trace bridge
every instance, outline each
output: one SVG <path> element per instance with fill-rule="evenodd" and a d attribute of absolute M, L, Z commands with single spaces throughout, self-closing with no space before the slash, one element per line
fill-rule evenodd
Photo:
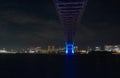
<path fill-rule="evenodd" d="M 87 0 L 54 0 L 54 1 L 56 8 L 57 11 L 62 25 L 64 26 L 64 30 L 66 37 L 66 54 L 74 54 L 74 43 L 75 39 L 76 27 L 79 23 L 82 15 L 83 15 L 84 9 L 85 11 L 85 7 L 87 4 Z"/>

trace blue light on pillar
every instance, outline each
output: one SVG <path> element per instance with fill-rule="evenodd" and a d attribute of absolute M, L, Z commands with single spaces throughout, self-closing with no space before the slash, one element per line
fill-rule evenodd
<path fill-rule="evenodd" d="M 74 44 L 66 44 L 66 54 L 74 54 Z"/>

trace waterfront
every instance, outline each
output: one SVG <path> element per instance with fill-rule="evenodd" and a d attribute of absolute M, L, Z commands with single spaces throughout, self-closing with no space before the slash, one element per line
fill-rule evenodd
<path fill-rule="evenodd" d="M 46 55 L 28 54 L 0 54 L 0 74 L 1 78 L 25 78 L 29 77 L 36 78 L 119 78 L 120 70 L 120 55 L 68 55 L 70 56 L 62 55 Z"/>

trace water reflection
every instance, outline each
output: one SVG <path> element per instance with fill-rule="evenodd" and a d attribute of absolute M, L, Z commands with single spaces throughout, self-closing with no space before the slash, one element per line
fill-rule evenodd
<path fill-rule="evenodd" d="M 9 55 L 3 54 L 5 55 L 0 55 L 0 78 L 26 78 L 30 77 L 35 78 L 120 78 L 120 55 L 97 55 L 99 56 L 93 55 L 58 55 L 29 55 L 23 54 L 13 55 Z"/>
<path fill-rule="evenodd" d="M 74 73 L 76 72 L 75 68 L 75 64 L 74 61 L 75 63 L 74 56 L 75 55 L 66 55 L 65 64 L 65 78 L 75 78 L 76 74 Z"/>

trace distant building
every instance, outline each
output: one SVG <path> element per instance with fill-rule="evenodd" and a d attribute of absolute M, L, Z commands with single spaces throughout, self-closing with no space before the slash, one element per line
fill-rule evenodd
<path fill-rule="evenodd" d="M 87 52 L 91 52 L 93 49 L 92 48 L 88 46 L 87 48 Z"/>
<path fill-rule="evenodd" d="M 105 46 L 104 47 L 105 52 L 106 51 L 119 52 L 120 52 L 120 45 L 107 45 Z"/>
<path fill-rule="evenodd" d="M 42 46 L 37 46 L 39 47 L 35 47 L 34 49 L 36 53 L 40 52 L 42 48 L 40 47 Z"/>
<path fill-rule="evenodd" d="M 55 46 L 52 45 L 51 47 L 49 44 L 48 48 L 48 52 L 50 52 L 50 53 L 55 51 Z"/>
<path fill-rule="evenodd" d="M 51 46 L 51 50 L 54 51 L 55 51 L 55 46 Z"/>
<path fill-rule="evenodd" d="M 6 48 L 2 48 L 4 49 L 0 50 L 0 53 L 7 53 L 7 52 Z"/>
<path fill-rule="evenodd" d="M 80 50 L 80 54 L 88 54 L 88 51 L 86 50 Z"/>
<path fill-rule="evenodd" d="M 97 46 L 96 48 L 95 46 L 95 51 L 101 51 L 101 47 Z"/>
<path fill-rule="evenodd" d="M 114 46 L 112 51 L 115 52 L 116 52 L 120 53 L 120 45 L 116 45 Z"/>
<path fill-rule="evenodd" d="M 78 50 L 78 46 L 75 46 L 74 48 L 75 52 L 76 52 L 80 51 Z"/>
<path fill-rule="evenodd" d="M 113 50 L 113 46 L 111 45 L 106 45 L 105 47 L 104 45 L 104 50 L 107 51 L 112 51 Z"/>
<path fill-rule="evenodd" d="M 0 53 L 7 53 L 7 51 L 5 50 L 0 50 Z"/>
<path fill-rule="evenodd" d="M 51 51 L 51 47 L 52 46 L 48 45 L 48 51 Z"/>

